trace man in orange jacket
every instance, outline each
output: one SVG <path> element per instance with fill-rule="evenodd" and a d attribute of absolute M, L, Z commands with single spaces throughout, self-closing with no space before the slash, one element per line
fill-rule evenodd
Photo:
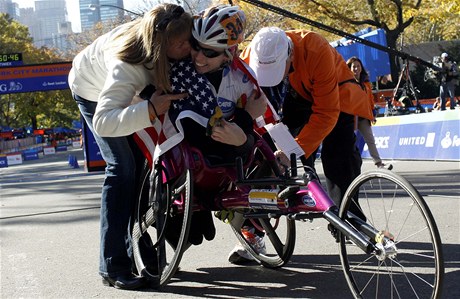
<path fill-rule="evenodd" d="M 366 93 L 356 81 L 353 74 L 346 64 L 342 56 L 320 35 L 314 32 L 303 30 L 284 31 L 276 27 L 265 27 L 258 32 L 250 44 L 241 55 L 254 71 L 257 79 L 267 96 L 279 110 L 282 116 L 282 120 L 288 127 L 305 153 L 307 164 L 313 165 L 316 150 L 322 144 L 321 157 L 329 193 L 336 203 L 340 203 L 344 193 L 353 179 L 359 174 L 362 161 L 359 153 L 355 145 L 354 122 L 354 115 L 369 118 L 373 118 L 372 111 L 367 103 L 363 103 L 367 98 Z"/>
<path fill-rule="evenodd" d="M 287 126 L 305 153 L 301 158 L 303 163 L 313 167 L 317 149 L 322 145 L 321 158 L 326 179 L 327 190 L 334 202 L 339 205 L 348 186 L 360 173 L 362 161 L 359 151 L 355 145 L 354 122 L 354 114 L 369 119 L 373 117 L 371 107 L 362 101 L 367 101 L 366 93 L 356 81 L 353 74 L 346 64 L 342 56 L 319 34 L 305 30 L 284 31 L 276 27 L 261 28 L 250 44 L 241 54 L 242 59 L 254 70 L 257 80 L 272 104 L 282 116 L 282 120 Z M 355 209 L 356 214 L 361 214 Z"/>

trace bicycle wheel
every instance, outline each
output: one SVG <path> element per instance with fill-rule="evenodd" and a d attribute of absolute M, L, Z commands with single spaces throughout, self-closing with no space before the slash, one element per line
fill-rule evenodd
<path fill-rule="evenodd" d="M 244 220 L 242 213 L 235 212 L 235 216 L 231 222 L 232 229 L 240 243 L 253 258 L 259 263 L 268 268 L 276 268 L 281 267 L 288 262 L 293 253 L 295 245 L 296 233 L 295 220 L 288 219 L 286 216 L 280 216 L 276 218 L 269 219 L 263 218 L 256 218 L 252 220 L 254 228 L 264 232 L 264 239 L 265 250 L 261 252 L 259 246 L 245 238 L 242 231 Z"/>
<path fill-rule="evenodd" d="M 377 246 L 377 252 L 366 254 L 351 242 L 347 240 L 344 235 L 340 235 L 340 255 L 342 265 L 347 282 L 354 296 L 360 298 L 439 298 L 441 293 L 444 271 L 441 243 L 439 233 L 432 215 L 425 201 L 419 193 L 406 179 L 388 170 L 374 170 L 362 174 L 353 181 L 345 195 L 339 211 L 339 217 L 349 223 L 355 223 L 352 218 L 346 216 L 352 206 L 356 203 L 366 218 L 367 229 L 359 229 L 363 236 L 368 236 L 370 242 Z M 359 197 L 359 204 L 355 198 Z"/>
<path fill-rule="evenodd" d="M 192 213 L 192 174 L 188 168 L 178 177 L 163 183 L 163 179 L 166 175 L 163 169 L 158 169 L 152 177 L 149 168 L 143 170 L 140 182 L 139 197 L 132 232 L 134 258 L 137 270 L 148 279 L 155 281 L 161 286 L 165 286 L 174 274 L 178 267 L 184 252 L 188 247 L 188 238 Z M 146 189 L 149 195 L 146 200 Z M 151 240 L 155 240 L 155 245 Z"/>

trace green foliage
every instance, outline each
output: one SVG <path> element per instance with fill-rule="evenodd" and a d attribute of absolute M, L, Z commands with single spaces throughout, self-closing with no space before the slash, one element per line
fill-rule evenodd
<path fill-rule="evenodd" d="M 414 11 L 414 23 L 411 27 L 407 28 L 406 35 L 410 37 L 411 43 L 415 43 L 431 41 L 460 39 L 460 22 L 458 21 L 460 18 L 460 0 L 432 0 L 430 1 L 424 0 L 418 11 Z"/>
<path fill-rule="evenodd" d="M 396 48 L 404 36 L 404 42 L 412 44 L 430 41 L 460 39 L 460 0 L 415 0 L 403 1 L 387 0 L 359 1 L 337 0 L 306 0 L 274 0 L 266 2 L 331 27 L 350 33 L 355 32 L 367 27 L 381 28 L 386 31 L 390 47 Z M 13 94 L 0 96 L 0 126 L 22 127 L 30 125 L 34 127 L 71 126 L 72 120 L 79 120 L 79 112 L 69 90 Z M 3 31 L 0 35 L 0 53 L 22 53 L 24 64 L 37 64 L 72 60 L 75 55 L 99 36 L 120 23 L 97 24 L 93 30 L 69 35 L 67 39 L 73 43 L 72 50 L 66 53 L 60 53 L 52 49 L 35 47 L 27 27 L 11 19 L 8 15 L 0 13 L 0 27 Z M 340 37 L 260 8 L 242 1 L 232 1 L 245 11 L 248 20 L 246 44 L 262 26 L 277 26 L 284 29 L 294 29 L 301 28 L 317 31 L 331 41 L 336 40 Z M 413 74 L 414 85 L 419 88 L 423 97 L 433 97 L 439 92 L 438 82 L 424 80 L 425 67 L 418 67 Z M 460 49 L 445 49 L 456 61 L 460 62 Z M 154 0 L 144 0 L 144 6 L 140 9 L 144 11 L 153 6 Z M 183 3 L 194 11 L 194 1 L 190 0 Z M 218 1 L 222 3 L 228 3 L 228 1 Z"/>
<path fill-rule="evenodd" d="M 71 127 L 73 120 L 80 120 L 79 113 L 77 106 L 72 98 L 69 90 L 63 91 L 54 91 L 11 94 L 0 96 L 0 126 L 21 127 L 31 126 L 35 129 L 41 127 L 61 126 L 66 127 Z M 63 61 L 63 59 L 50 49 L 46 48 L 37 48 L 34 46 L 27 27 L 13 20 L 7 14 L 0 14 L 0 27 L 4 29 L 0 35 L 0 53 L 4 54 L 9 53 L 22 53 L 24 65 L 33 64 L 49 63 Z"/>
<path fill-rule="evenodd" d="M 274 5 L 330 27 L 349 33 L 353 33 L 368 27 L 375 29 L 379 28 L 385 30 L 387 38 L 387 43 L 390 48 L 399 49 L 399 45 L 405 43 L 411 44 L 437 40 L 460 39 L 460 0 L 412 0 L 406 1 L 384 0 L 360 0 L 356 1 L 340 0 L 313 0 L 307 1 L 299 0 L 285 1 L 275 0 L 265 2 Z M 276 19 L 276 15 L 247 3 L 243 0 L 238 3 L 248 15 L 252 26 L 248 32 L 250 36 L 264 26 L 278 26 L 283 29 L 300 28 L 312 30 L 321 34 L 330 41 L 336 40 L 342 37 L 316 28 L 312 28 L 304 24 L 300 24 L 287 18 Z M 399 60 L 390 55 L 390 60 L 393 78 L 399 78 Z M 253 21 L 254 17 L 261 21 Z"/>

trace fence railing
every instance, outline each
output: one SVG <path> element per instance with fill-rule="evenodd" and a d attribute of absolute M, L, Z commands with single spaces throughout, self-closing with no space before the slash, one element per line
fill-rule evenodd
<path fill-rule="evenodd" d="M 6 154 L 16 152 L 18 152 L 26 148 L 28 148 L 36 144 L 37 144 L 37 142 L 36 137 L 29 137 L 25 138 L 12 140 L 1 140 L 0 143 L 0 153 L 2 154 Z"/>

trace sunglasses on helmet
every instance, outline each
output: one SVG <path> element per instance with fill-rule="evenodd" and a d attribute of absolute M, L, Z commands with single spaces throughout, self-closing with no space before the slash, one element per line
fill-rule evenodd
<path fill-rule="evenodd" d="M 201 47 L 196 39 L 192 37 L 190 40 L 190 42 L 192 49 L 198 52 L 201 51 L 205 57 L 210 58 L 215 58 L 225 53 L 226 52 L 219 52 L 212 49 Z"/>

